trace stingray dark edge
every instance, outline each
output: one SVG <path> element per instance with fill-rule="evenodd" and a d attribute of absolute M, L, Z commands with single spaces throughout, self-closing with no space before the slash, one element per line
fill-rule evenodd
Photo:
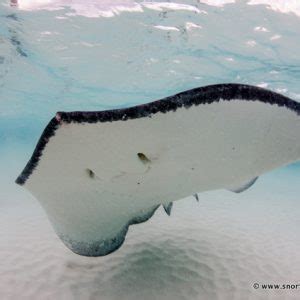
<path fill-rule="evenodd" d="M 171 111 L 175 111 L 179 108 L 183 107 L 187 109 L 192 106 L 203 104 L 209 104 L 223 100 L 228 101 L 232 100 L 259 101 L 267 104 L 276 105 L 280 107 L 284 107 L 300 115 L 300 103 L 275 92 L 254 86 L 239 84 L 217 84 L 188 90 L 166 98 L 152 102 L 127 108 L 102 111 L 85 111 L 63 112 L 58 112 L 54 118 L 49 123 L 43 132 L 31 157 L 24 169 L 15 182 L 20 185 L 23 185 L 37 166 L 43 151 L 50 138 L 54 135 L 61 123 L 93 123 L 102 122 L 125 121 L 131 119 L 150 117 L 158 112 L 165 113 Z"/>
<path fill-rule="evenodd" d="M 109 239 L 103 240 L 95 241 L 91 243 L 79 242 L 75 240 L 68 237 L 68 236 L 57 233 L 60 238 L 66 246 L 76 254 L 85 256 L 94 257 L 104 256 L 109 254 L 117 250 L 121 247 L 124 242 L 130 225 L 134 225 L 142 223 L 148 221 L 154 214 L 160 205 L 156 205 L 148 210 L 148 212 L 138 215 L 130 220 L 120 231 L 115 237 Z"/>

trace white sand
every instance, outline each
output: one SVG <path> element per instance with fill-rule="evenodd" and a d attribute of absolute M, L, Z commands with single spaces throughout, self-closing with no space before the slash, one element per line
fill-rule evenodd
<path fill-rule="evenodd" d="M 21 189 L 10 185 L 0 191 L 0 298 L 5 300 L 26 299 L 99 299 L 103 300 L 122 299 L 128 300 L 181 299 L 299 299 L 300 290 L 289 291 L 285 290 L 273 291 L 255 290 L 252 286 L 255 282 L 264 283 L 296 284 L 300 277 L 300 244 L 299 227 L 300 223 L 299 180 L 299 167 L 284 169 L 262 177 L 249 191 L 239 195 L 221 191 L 199 194 L 200 203 L 190 198 L 175 203 L 171 217 L 167 217 L 161 208 L 152 219 L 144 224 L 132 226 L 122 248 L 113 254 L 105 257 L 93 258 L 80 257 L 67 249 L 56 236 L 38 203 Z"/>

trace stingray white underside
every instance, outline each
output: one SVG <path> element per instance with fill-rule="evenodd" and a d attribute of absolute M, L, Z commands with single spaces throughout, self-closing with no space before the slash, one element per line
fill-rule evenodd
<path fill-rule="evenodd" d="M 194 105 L 188 108 L 182 107 L 166 113 L 159 112 L 147 117 L 109 122 L 83 123 L 68 123 L 62 122 L 47 144 L 37 166 L 25 183 L 25 187 L 38 199 L 46 211 L 57 233 L 68 247 L 78 254 L 93 256 L 105 255 L 117 249 L 123 242 L 129 225 L 147 220 L 159 205 L 168 203 L 199 192 L 217 189 L 239 189 L 259 175 L 277 167 L 296 161 L 300 159 L 300 119 L 298 114 L 288 108 L 261 102 L 233 99 L 229 101 L 221 101 L 208 104 Z"/>

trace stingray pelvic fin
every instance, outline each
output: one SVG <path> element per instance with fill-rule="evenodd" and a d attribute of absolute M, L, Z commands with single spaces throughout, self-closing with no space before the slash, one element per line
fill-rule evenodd
<path fill-rule="evenodd" d="M 249 181 L 247 181 L 241 184 L 242 185 L 235 186 L 228 188 L 228 190 L 236 193 L 240 193 L 248 189 L 255 183 L 258 178 L 259 177 L 256 177 L 254 178 Z"/>
<path fill-rule="evenodd" d="M 173 202 L 169 202 L 168 204 L 163 204 L 163 207 L 167 215 L 170 216 L 171 215 L 171 211 L 173 206 Z"/>

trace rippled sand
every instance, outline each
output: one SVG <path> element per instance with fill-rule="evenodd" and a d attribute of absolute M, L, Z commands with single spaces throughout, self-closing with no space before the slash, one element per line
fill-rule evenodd
<path fill-rule="evenodd" d="M 252 287 L 254 283 L 296 284 L 300 274 L 299 199 L 299 166 L 296 165 L 267 175 L 261 178 L 253 188 L 242 194 L 237 195 L 230 192 L 221 191 L 199 194 L 199 205 L 194 199 L 189 198 L 175 203 L 171 218 L 160 208 L 152 219 L 144 224 L 132 226 L 122 248 L 109 256 L 96 258 L 81 257 L 69 251 L 56 236 L 38 202 L 20 188 L 7 184 L 8 188 L 1 191 L 0 232 L 0 298 L 5 300 L 16 299 L 99 299 L 103 300 L 122 299 L 127 300 L 144 299 L 274 299 L 299 299 L 300 290 L 265 291 L 260 289 L 256 290 Z"/>

